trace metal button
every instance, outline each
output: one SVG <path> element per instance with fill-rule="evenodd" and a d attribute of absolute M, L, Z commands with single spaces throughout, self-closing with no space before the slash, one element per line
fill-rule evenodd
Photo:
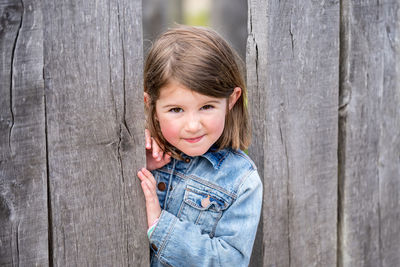
<path fill-rule="evenodd" d="M 210 196 L 207 197 L 201 200 L 201 206 L 204 208 L 208 207 L 210 204 Z"/>
<path fill-rule="evenodd" d="M 189 163 L 191 161 L 190 158 L 186 158 L 185 161 L 187 163 Z"/>
<path fill-rule="evenodd" d="M 151 246 L 153 249 L 153 250 L 157 251 L 158 250 L 157 246 L 153 243 L 152 242 Z"/>
<path fill-rule="evenodd" d="M 160 182 L 160 184 L 159 182 L 157 186 L 160 191 L 165 191 L 166 187 L 166 184 L 164 182 Z"/>

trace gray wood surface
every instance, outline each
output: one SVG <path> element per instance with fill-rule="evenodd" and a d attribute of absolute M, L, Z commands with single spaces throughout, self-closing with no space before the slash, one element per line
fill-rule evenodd
<path fill-rule="evenodd" d="M 400 4 L 397 0 L 387 1 L 343 1 L 342 12 L 341 69 L 340 96 L 340 142 L 339 146 L 340 176 L 340 198 L 341 202 L 339 228 L 339 266 L 400 266 L 400 201 L 399 197 L 400 187 L 400 66 L 400 20 L 399 16 Z"/>
<path fill-rule="evenodd" d="M 373 1 L 298 1 L 249 0 L 249 35 L 247 41 L 247 77 L 254 138 L 249 153 L 256 163 L 264 183 L 263 212 L 250 266 L 400 266 L 400 4 L 399 0 Z M 143 65 L 141 0 L 104 1 L 0 0 L 0 266 L 149 266 L 144 199 L 136 173 L 144 164 L 143 108 L 142 71 Z"/>
<path fill-rule="evenodd" d="M 46 266 L 48 262 L 48 223 L 47 200 L 46 151 L 44 105 L 43 97 L 44 93 L 44 87 L 42 75 L 43 63 L 43 49 L 42 44 L 43 38 L 42 17 L 40 1 L 2 1 L 0 3 L 0 147 L 0 266 Z"/>
<path fill-rule="evenodd" d="M 48 142 L 50 193 L 51 191 L 51 209 L 53 257 L 54 266 L 147 266 L 149 257 L 148 241 L 146 235 L 146 225 L 144 199 L 136 173 L 139 168 L 144 166 L 144 129 L 142 75 L 143 64 L 142 58 L 141 1 L 69 1 L 60 3 L 48 0 L 44 2 L 44 9 L 48 12 L 45 17 L 44 48 L 45 64 L 44 69 Z"/>
<path fill-rule="evenodd" d="M 338 105 L 339 19 L 339 1 L 283 1 L 251 0 L 249 4 L 249 34 L 247 48 L 247 74 L 250 105 L 253 122 L 253 142 L 249 150 L 250 155 L 255 161 L 264 180 L 264 195 L 262 225 L 262 234 L 256 242 L 255 250 L 262 250 L 253 254 L 251 266 L 336 266 L 337 182 Z"/>

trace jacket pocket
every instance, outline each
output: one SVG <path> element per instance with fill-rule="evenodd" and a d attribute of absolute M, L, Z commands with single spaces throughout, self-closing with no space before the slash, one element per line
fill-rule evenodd
<path fill-rule="evenodd" d="M 206 187 L 198 188 L 188 185 L 185 190 L 184 197 L 180 211 L 178 215 L 179 219 L 192 222 L 195 224 L 200 226 L 202 233 L 206 233 L 213 237 L 215 227 L 223 212 L 225 210 L 229 207 L 230 203 L 229 198 L 223 197 L 223 193 L 211 188 Z"/>

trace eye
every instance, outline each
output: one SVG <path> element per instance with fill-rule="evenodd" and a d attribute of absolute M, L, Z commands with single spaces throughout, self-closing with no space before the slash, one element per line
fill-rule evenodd
<path fill-rule="evenodd" d="M 206 105 L 202 107 L 201 110 L 207 110 L 212 109 L 215 107 L 211 105 Z"/>
<path fill-rule="evenodd" d="M 175 108 L 171 108 L 169 111 L 169 112 L 174 113 L 178 113 L 183 112 L 183 109 L 176 107 Z"/>

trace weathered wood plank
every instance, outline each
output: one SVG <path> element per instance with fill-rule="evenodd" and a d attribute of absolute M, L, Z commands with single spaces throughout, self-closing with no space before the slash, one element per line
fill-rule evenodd
<path fill-rule="evenodd" d="M 249 150 L 250 155 L 255 161 L 264 180 L 264 201 L 262 221 L 262 254 L 252 261 L 253 266 L 336 266 L 337 180 L 338 84 L 339 38 L 339 1 L 283 1 L 251 0 L 249 4 L 249 33 L 247 59 L 249 96 L 253 125 L 253 143 Z"/>
<path fill-rule="evenodd" d="M 47 12 L 45 19 L 45 84 L 51 202 L 53 260 L 54 266 L 148 266 L 148 241 L 145 233 L 146 227 L 144 200 L 136 174 L 138 168 L 144 166 L 142 64 L 141 1 L 73 1 L 56 2 L 48 0 L 44 2 L 44 7 Z"/>
<path fill-rule="evenodd" d="M 400 59 L 400 2 L 395 0 L 385 1 L 343 1 L 342 14 L 342 35 L 340 108 L 340 143 L 339 147 L 340 177 L 340 191 L 339 252 L 339 266 L 400 266 L 400 200 L 399 196 L 400 188 L 400 69 L 399 65 Z"/>
<path fill-rule="evenodd" d="M 1 62 L 0 75 L 0 266 L 46 266 L 48 262 L 48 228 L 46 154 L 44 103 L 43 99 L 44 89 L 42 70 L 43 66 L 43 49 L 42 44 L 43 38 L 42 17 L 40 1 L 1 1 L 0 2 L 0 58 Z"/>

